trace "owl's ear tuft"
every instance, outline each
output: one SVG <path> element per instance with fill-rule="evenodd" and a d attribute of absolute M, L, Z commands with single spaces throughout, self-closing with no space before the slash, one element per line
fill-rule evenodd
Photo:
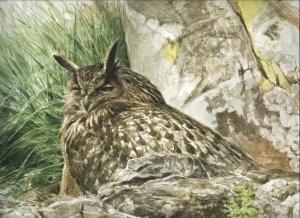
<path fill-rule="evenodd" d="M 63 56 L 61 55 L 53 55 L 54 59 L 63 67 L 73 73 L 75 73 L 79 68 L 75 63 L 69 60 Z"/>
<path fill-rule="evenodd" d="M 113 45 L 107 54 L 106 57 L 104 65 L 105 69 L 105 74 L 109 74 L 116 71 L 117 69 L 118 61 L 114 60 L 116 59 L 116 54 L 118 46 L 119 40 L 117 40 Z"/>

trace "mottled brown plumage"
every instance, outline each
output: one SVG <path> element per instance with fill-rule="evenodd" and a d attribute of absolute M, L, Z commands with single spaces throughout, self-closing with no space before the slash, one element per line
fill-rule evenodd
<path fill-rule="evenodd" d="M 71 71 L 72 75 L 68 83 L 66 90 L 64 111 L 65 117 L 62 129 L 61 139 L 65 157 L 65 166 L 66 170 L 63 180 L 67 180 L 71 174 L 74 177 L 82 192 L 95 192 L 99 186 L 113 179 L 115 171 L 125 167 L 128 159 L 139 157 L 152 152 L 163 153 L 188 153 L 196 156 L 203 171 L 201 177 L 208 178 L 212 176 L 223 175 L 238 169 L 245 171 L 251 169 L 254 165 L 252 161 L 241 149 L 224 139 L 217 133 L 188 116 L 166 104 L 161 94 L 153 84 L 144 77 L 124 67 L 119 67 L 115 61 L 117 42 L 109 52 L 103 64 L 98 64 L 80 68 L 70 61 L 61 56 L 55 56 L 56 60 L 64 67 Z M 70 194 L 66 190 L 64 194 Z"/>

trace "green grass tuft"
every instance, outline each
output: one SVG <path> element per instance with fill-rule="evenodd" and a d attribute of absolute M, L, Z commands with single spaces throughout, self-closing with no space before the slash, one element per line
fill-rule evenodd
<path fill-rule="evenodd" d="M 122 28 L 120 20 L 108 12 L 98 3 L 90 5 L 82 4 L 65 4 L 64 12 L 50 2 L 33 1 L 26 11 L 13 5 L 0 11 L 0 17 L 2 21 L 2 26 L 0 38 L 0 158 L 0 184 L 5 187 L 12 186 L 18 195 L 30 190 L 44 187 L 59 182 L 63 164 L 63 160 L 59 144 L 59 131 L 63 118 L 62 110 L 63 106 L 63 91 L 69 76 L 67 72 L 58 65 L 52 57 L 53 54 L 62 54 L 73 60 L 80 66 L 96 63 L 101 61 L 109 46 L 116 40 L 120 39 L 118 54 L 121 64 L 129 66 Z"/>
<path fill-rule="evenodd" d="M 236 186 L 235 191 L 236 196 L 230 198 L 228 203 L 225 205 L 226 209 L 226 212 L 228 212 L 228 218 L 253 218 L 258 217 L 258 211 L 255 206 L 254 203 L 254 193 L 252 188 L 250 187 Z"/>

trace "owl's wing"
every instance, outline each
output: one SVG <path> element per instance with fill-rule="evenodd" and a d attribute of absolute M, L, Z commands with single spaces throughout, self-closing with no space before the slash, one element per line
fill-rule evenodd
<path fill-rule="evenodd" d="M 201 166 L 208 177 L 216 175 L 223 175 L 235 170 L 240 169 L 243 171 L 247 171 L 256 165 L 252 161 L 250 157 L 237 146 L 229 142 L 214 131 L 186 115 L 169 106 L 154 106 L 150 108 L 134 108 L 128 111 L 119 114 L 111 123 L 109 128 L 112 132 L 113 139 L 109 140 L 115 143 L 111 146 L 116 146 L 120 148 L 125 156 L 131 158 L 139 157 L 151 152 L 164 153 L 175 153 L 192 154 L 198 160 L 197 164 Z"/>
<path fill-rule="evenodd" d="M 123 169 L 131 158 L 141 157 L 147 154 L 156 153 L 163 154 L 174 153 L 191 155 L 191 160 L 197 169 L 197 177 L 206 178 L 219 175 L 225 175 L 232 171 L 241 169 L 242 173 L 253 168 L 254 164 L 249 156 L 244 153 L 241 149 L 223 138 L 217 133 L 186 115 L 178 111 L 171 107 L 163 105 L 155 105 L 144 107 L 132 108 L 117 114 L 100 123 L 92 128 L 82 130 L 81 134 L 75 134 L 74 139 L 69 145 L 66 151 L 70 172 L 82 189 L 96 192 L 98 186 L 113 179 L 118 169 Z"/>

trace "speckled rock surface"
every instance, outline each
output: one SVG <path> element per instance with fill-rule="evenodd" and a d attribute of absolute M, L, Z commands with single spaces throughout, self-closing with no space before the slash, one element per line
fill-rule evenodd
<path fill-rule="evenodd" d="M 258 187 L 256 193 L 256 205 L 260 210 L 259 217 L 270 217 L 269 214 L 273 214 L 277 217 L 299 217 L 299 183 L 295 181 L 286 180 L 282 179 L 274 179 Z M 283 190 L 282 187 L 286 187 Z"/>
<path fill-rule="evenodd" d="M 299 82 L 299 44 L 298 11 L 299 1 L 260 1 L 260 5 L 252 1 L 231 0 L 227 1 L 192 1 L 188 0 L 174 1 L 134 1 L 130 0 L 122 3 L 121 11 L 131 65 L 132 69 L 148 77 L 162 92 L 167 102 L 207 125 L 215 129 L 248 152 L 257 162 L 270 168 L 284 169 L 295 171 L 299 171 Z"/>
<path fill-rule="evenodd" d="M 252 172 L 252 176 L 241 175 L 238 171 L 234 172 L 227 176 L 221 177 L 214 177 L 207 179 L 200 179 L 192 161 L 186 155 L 176 154 L 154 154 L 131 160 L 125 169 L 118 172 L 115 181 L 104 185 L 99 190 L 97 196 L 90 196 L 74 198 L 61 198 L 54 196 L 48 202 L 55 202 L 50 204 L 45 204 L 22 201 L 19 206 L 14 205 L 12 209 L 8 206 L 0 205 L 0 217 L 7 218 L 31 217 L 56 218 L 82 217 L 80 218 L 95 217 L 188 217 L 226 217 L 227 213 L 226 206 L 230 197 L 236 195 L 234 190 L 238 186 L 247 188 L 251 187 L 254 191 L 253 205 L 257 208 L 260 217 L 299 217 L 299 212 L 298 208 L 299 202 L 299 183 L 298 178 L 292 175 L 284 178 L 274 178 L 261 183 L 256 179 L 262 175 Z M 178 159 L 178 163 L 170 160 Z"/>

